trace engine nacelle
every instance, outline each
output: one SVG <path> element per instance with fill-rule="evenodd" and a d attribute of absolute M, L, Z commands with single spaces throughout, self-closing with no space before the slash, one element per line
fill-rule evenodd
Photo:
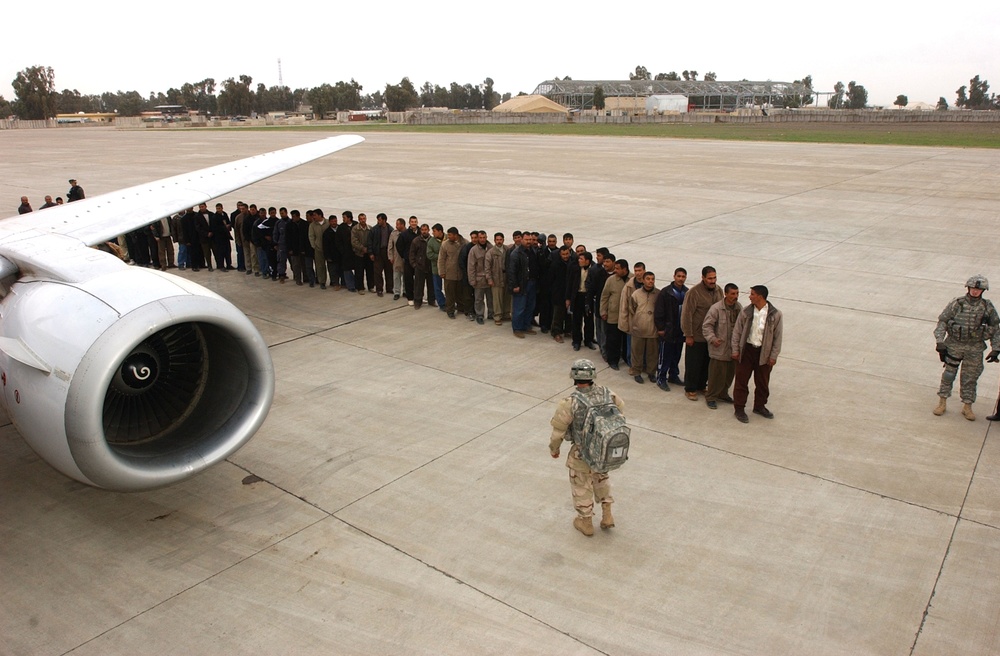
<path fill-rule="evenodd" d="M 0 304 L 0 385 L 7 413 L 25 440 L 46 462 L 73 479 L 108 490 L 130 491 L 149 489 L 174 483 L 225 459 L 248 441 L 265 420 L 274 394 L 273 367 L 266 343 L 248 318 L 220 296 L 181 278 L 151 270 L 125 267 L 79 283 L 24 279 L 16 283 Z"/>

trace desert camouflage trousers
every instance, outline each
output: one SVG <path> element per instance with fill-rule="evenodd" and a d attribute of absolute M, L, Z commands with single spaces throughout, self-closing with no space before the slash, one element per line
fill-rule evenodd
<path fill-rule="evenodd" d="M 953 363 L 946 363 L 942 376 L 938 396 L 944 398 L 950 398 L 954 382 L 961 367 L 960 384 L 961 402 L 971 404 L 975 402 L 977 393 L 977 382 L 984 369 L 983 354 L 985 343 L 981 341 L 975 342 L 961 342 L 948 338 L 945 343 L 948 348 L 949 360 Z"/>
<path fill-rule="evenodd" d="M 593 516 L 594 503 L 613 503 L 610 481 L 608 473 L 598 473 L 592 472 L 589 466 L 581 459 L 578 446 L 573 445 L 568 454 L 566 465 L 569 470 L 569 476 L 574 506 L 579 516 L 588 518 Z"/>

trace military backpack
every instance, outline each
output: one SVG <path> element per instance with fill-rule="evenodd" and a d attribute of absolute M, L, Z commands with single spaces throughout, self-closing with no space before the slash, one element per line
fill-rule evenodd
<path fill-rule="evenodd" d="M 594 472 L 603 473 L 619 468 L 628 458 L 630 431 L 622 414 L 612 398 L 610 391 L 602 386 L 594 386 L 585 393 L 579 389 L 573 392 L 572 397 L 576 402 L 573 431 L 574 440 L 579 447 L 581 457 Z"/>

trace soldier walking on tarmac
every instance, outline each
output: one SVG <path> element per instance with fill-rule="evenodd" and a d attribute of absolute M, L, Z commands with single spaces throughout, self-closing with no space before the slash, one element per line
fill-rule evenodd
<path fill-rule="evenodd" d="M 988 279 L 978 274 L 969 278 L 966 284 L 967 294 L 951 301 L 939 316 L 937 326 L 934 333 L 937 344 L 936 349 L 944 365 L 939 392 L 939 402 L 933 412 L 938 417 L 946 412 L 946 399 L 951 395 L 955 379 L 961 365 L 960 392 L 963 405 L 962 414 L 967 420 L 974 421 L 975 417 L 971 406 L 976 400 L 977 381 L 983 370 L 983 354 L 986 340 L 990 340 L 992 349 L 985 360 L 996 363 L 1000 357 L 996 342 L 997 332 L 1000 327 L 1000 316 L 991 301 L 983 298 L 983 292 L 989 289 Z"/>
<path fill-rule="evenodd" d="M 608 473 L 595 472 L 583 459 L 580 451 L 583 438 L 583 419 L 588 408 L 571 395 L 560 402 L 550 423 L 553 428 L 550 441 L 550 454 L 554 459 L 560 456 L 560 446 L 563 440 L 573 441 L 566 462 L 569 473 L 572 496 L 577 515 L 572 525 L 587 537 L 594 536 L 593 509 L 595 500 L 602 505 L 601 529 L 609 529 L 615 525 L 611 510 L 613 501 Z M 592 360 L 580 359 L 572 363 L 571 374 L 577 390 L 593 403 L 609 396 L 620 412 L 624 413 L 624 404 L 621 398 L 603 386 L 595 385 L 596 369 Z"/>

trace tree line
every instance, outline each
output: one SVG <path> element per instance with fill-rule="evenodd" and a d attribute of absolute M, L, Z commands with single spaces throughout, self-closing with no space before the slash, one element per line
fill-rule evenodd
<path fill-rule="evenodd" d="M 507 93 L 502 96 L 494 90 L 494 81 L 488 77 L 480 84 L 452 82 L 448 88 L 427 82 L 417 91 L 407 77 L 395 85 L 387 84 L 384 90 L 363 95 L 363 87 L 353 79 L 309 88 L 290 89 L 286 86 L 267 86 L 260 82 L 254 88 L 252 77 L 246 74 L 228 78 L 218 85 L 213 77 L 144 96 L 134 90 L 86 94 L 67 89 L 57 92 L 53 68 L 44 66 L 30 66 L 18 73 L 12 83 L 16 98 L 9 102 L 0 95 L 0 118 L 16 117 L 31 120 L 52 118 L 57 114 L 110 112 L 123 116 L 137 116 L 160 105 L 180 105 L 205 115 L 240 116 L 295 110 L 302 104 L 311 104 L 314 115 L 322 117 L 329 112 L 385 109 L 399 111 L 423 105 L 461 109 L 490 109 L 511 96 Z"/>
<path fill-rule="evenodd" d="M 133 90 L 82 95 L 78 90 L 56 90 L 54 70 L 50 67 L 30 66 L 18 73 L 12 83 L 16 98 L 10 102 L 0 95 L 0 118 L 44 119 L 54 117 L 57 113 L 108 112 L 124 116 L 137 116 L 160 105 L 180 105 L 205 115 L 240 116 L 295 110 L 302 104 L 311 104 L 314 115 L 321 117 L 336 111 L 375 110 L 402 111 L 420 106 L 456 109 L 490 109 L 512 97 L 510 93 L 500 94 L 494 90 L 494 81 L 489 77 L 479 84 L 453 82 L 447 87 L 425 82 L 418 90 L 406 76 L 397 84 L 386 84 L 384 89 L 363 95 L 363 87 L 353 79 L 309 88 L 290 89 L 286 86 L 254 85 L 250 75 L 231 77 L 218 84 L 213 77 L 144 96 Z M 1000 102 L 995 93 L 989 93 L 989 82 L 977 75 L 956 90 L 955 107 L 973 110 L 1000 109 Z M 865 87 L 852 80 L 846 86 L 838 80 L 827 103 L 831 109 L 859 109 L 868 106 L 868 93 Z M 630 80 L 698 81 L 698 70 L 652 74 L 645 66 L 638 65 L 628 76 Z M 809 106 L 814 96 L 807 94 L 786 95 L 775 100 L 778 105 L 792 108 Z M 592 105 L 597 109 L 604 109 L 604 89 L 596 87 Z M 812 91 L 812 76 L 794 81 Z M 904 108 L 908 103 L 907 96 L 899 93 L 894 104 Z M 945 110 L 950 107 L 945 97 L 940 97 L 936 109 Z M 704 73 L 703 81 L 716 81 L 716 72 Z"/>

